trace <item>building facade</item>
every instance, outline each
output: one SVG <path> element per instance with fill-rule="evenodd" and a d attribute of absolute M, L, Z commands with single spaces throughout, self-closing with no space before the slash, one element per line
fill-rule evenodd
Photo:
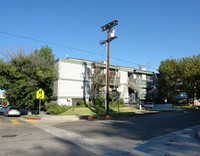
<path fill-rule="evenodd" d="M 92 88 L 95 84 L 100 83 L 98 90 L 98 94 L 105 95 L 105 82 L 106 66 L 106 62 L 96 62 L 92 61 L 73 58 L 68 58 L 64 59 L 57 59 L 55 64 L 55 68 L 58 72 L 58 79 L 54 83 L 54 88 L 53 95 L 54 101 L 58 104 L 62 106 L 71 106 L 77 104 L 78 100 L 83 99 L 87 100 L 91 99 L 92 93 L 93 93 Z M 114 91 L 120 93 L 120 98 L 122 98 L 126 104 L 131 104 L 136 103 L 140 100 L 145 101 L 153 101 L 153 97 L 155 93 L 156 77 L 155 73 L 150 71 L 146 71 L 144 68 L 140 69 L 131 68 L 131 67 L 118 66 L 114 66 L 110 65 L 110 92 Z"/>

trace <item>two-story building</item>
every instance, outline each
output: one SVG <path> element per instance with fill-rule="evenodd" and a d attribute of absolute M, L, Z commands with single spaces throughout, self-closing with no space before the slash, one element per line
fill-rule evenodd
<path fill-rule="evenodd" d="M 98 62 L 80 59 L 72 58 L 67 58 L 65 59 L 57 59 L 55 64 L 55 68 L 58 72 L 58 79 L 54 83 L 54 90 L 53 94 L 54 100 L 60 105 L 65 105 L 67 106 L 76 105 L 78 100 L 82 99 L 89 100 L 91 97 L 93 84 L 97 83 L 101 83 L 100 88 L 98 88 L 98 93 L 105 94 L 105 82 L 106 66 L 106 62 Z M 110 91 L 114 90 L 120 93 L 120 98 L 122 98 L 125 103 L 138 103 L 137 99 L 144 101 L 153 101 L 153 97 L 155 92 L 155 85 L 156 81 L 155 77 L 155 73 L 150 71 L 146 71 L 144 68 L 140 69 L 136 69 L 131 67 L 117 66 L 110 65 Z"/>

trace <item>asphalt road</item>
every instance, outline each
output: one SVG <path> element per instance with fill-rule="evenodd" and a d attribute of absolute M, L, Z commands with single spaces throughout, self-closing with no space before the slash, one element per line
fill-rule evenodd
<path fill-rule="evenodd" d="M 96 155 L 96 154 L 85 149 L 75 144 L 63 139 L 50 134 L 38 128 L 31 124 L 22 120 L 18 117 L 8 117 L 0 116 L 0 155 L 3 156 L 57 156 L 64 156 L 68 155 L 79 156 L 84 154 L 85 155 L 92 156 Z"/>
<path fill-rule="evenodd" d="M 48 156 L 81 155 L 92 155 L 119 156 L 123 155 L 138 156 L 171 155 L 184 156 L 191 155 L 199 155 L 199 143 L 194 134 L 200 123 L 200 110 L 189 110 L 187 111 L 172 112 L 166 113 L 129 117 L 119 119 L 105 120 L 92 120 L 68 122 L 66 121 L 62 123 L 54 121 L 53 124 L 51 121 L 47 122 L 34 122 L 21 120 L 19 117 L 8 117 L 0 116 L 0 156 L 34 156 L 39 155 L 43 156 L 50 155 Z"/>
<path fill-rule="evenodd" d="M 89 138 L 98 139 L 121 140 L 125 139 L 142 140 L 147 140 L 153 137 L 161 136 L 161 135 L 180 130 L 200 124 L 200 110 L 184 110 L 186 111 L 168 112 L 169 113 L 156 114 L 140 116 L 128 117 L 122 119 L 108 120 L 89 120 L 77 122 L 73 122 L 61 123 L 53 126 L 57 128 L 73 132 Z"/>

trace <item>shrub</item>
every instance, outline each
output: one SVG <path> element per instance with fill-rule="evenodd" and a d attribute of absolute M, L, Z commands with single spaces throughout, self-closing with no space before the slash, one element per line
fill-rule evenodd
<path fill-rule="evenodd" d="M 101 106 L 103 106 L 105 103 L 105 98 L 101 96 L 96 99 L 96 103 L 94 104 Z"/>
<path fill-rule="evenodd" d="M 119 105 L 123 106 L 124 104 L 124 103 L 123 99 L 120 99 L 119 101 Z"/>
<path fill-rule="evenodd" d="M 55 103 L 50 103 L 52 104 L 45 105 L 46 111 L 46 113 L 51 115 L 55 115 L 65 112 L 67 109 L 67 107 L 62 107 Z"/>
<path fill-rule="evenodd" d="M 83 100 L 79 100 L 77 103 L 77 105 L 82 106 L 84 107 L 85 105 L 85 100 L 81 99 Z"/>
<path fill-rule="evenodd" d="M 117 106 L 119 103 L 119 106 L 125 106 L 124 103 L 123 99 L 118 99 L 120 100 L 115 101 L 117 100 L 111 101 L 109 103 L 110 105 Z"/>

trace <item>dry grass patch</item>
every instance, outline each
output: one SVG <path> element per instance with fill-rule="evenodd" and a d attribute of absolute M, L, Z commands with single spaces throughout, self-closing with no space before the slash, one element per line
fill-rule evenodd
<path fill-rule="evenodd" d="M 88 107 L 74 107 L 76 108 L 71 108 L 63 113 L 59 114 L 62 115 L 84 115 L 95 114 L 95 113 L 91 111 Z"/>

